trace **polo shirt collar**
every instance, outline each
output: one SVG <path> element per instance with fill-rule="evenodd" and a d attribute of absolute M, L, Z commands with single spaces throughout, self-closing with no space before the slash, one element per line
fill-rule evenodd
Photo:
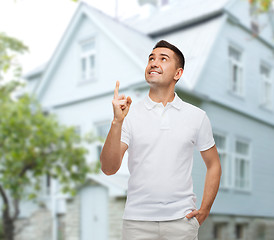
<path fill-rule="evenodd" d="M 158 103 L 153 101 L 149 96 L 150 95 L 147 95 L 144 102 L 146 107 L 150 110 L 151 109 L 157 105 L 161 104 L 162 106 L 162 103 Z M 181 100 L 178 96 L 176 92 L 174 92 L 175 94 L 175 96 L 172 102 L 171 102 L 166 103 L 174 107 L 179 110 L 181 107 Z"/>

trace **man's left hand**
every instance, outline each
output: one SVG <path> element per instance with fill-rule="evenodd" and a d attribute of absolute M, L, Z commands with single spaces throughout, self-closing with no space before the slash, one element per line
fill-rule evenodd
<path fill-rule="evenodd" d="M 206 219 L 209 215 L 210 211 L 206 210 L 198 209 L 200 210 L 194 210 L 190 213 L 185 216 L 190 219 L 190 218 L 195 217 L 196 217 L 201 227 L 202 224 Z"/>

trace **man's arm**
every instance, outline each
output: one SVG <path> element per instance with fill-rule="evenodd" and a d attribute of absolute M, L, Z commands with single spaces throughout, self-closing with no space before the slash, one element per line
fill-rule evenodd
<path fill-rule="evenodd" d="M 217 194 L 219 187 L 221 175 L 222 169 L 221 171 L 221 166 L 219 157 L 216 146 L 215 144 L 214 146 L 207 150 L 203 151 L 200 152 L 203 159 L 206 165 L 207 169 L 204 188 L 203 196 L 201 206 L 199 210 L 195 210 L 187 215 L 186 218 L 191 218 L 195 216 L 201 225 L 205 220 L 208 216 L 213 203 Z"/>
<path fill-rule="evenodd" d="M 100 156 L 101 170 L 107 175 L 111 175 L 116 173 L 120 168 L 124 153 L 128 147 L 126 143 L 120 142 L 122 125 L 125 118 L 128 113 L 130 106 L 132 102 L 131 98 L 128 95 L 127 99 L 124 94 L 119 96 L 119 81 L 116 81 L 116 86 L 114 92 L 114 97 L 112 101 L 113 108 L 114 114 L 114 118 L 111 124 L 111 128 L 108 134 Z"/>
<path fill-rule="evenodd" d="M 121 135 L 122 122 L 118 122 L 114 120 L 113 119 L 111 126 L 111 128 L 108 134 L 104 145 L 100 156 L 101 168 L 103 172 L 107 175 L 112 175 L 116 173 L 119 170 L 124 154 L 128 147 L 127 144 L 124 143 L 120 141 Z"/>

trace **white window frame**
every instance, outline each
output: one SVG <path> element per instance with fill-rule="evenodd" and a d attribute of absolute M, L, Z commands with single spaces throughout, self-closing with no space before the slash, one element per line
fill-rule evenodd
<path fill-rule="evenodd" d="M 231 186 L 230 181 L 230 171 L 229 173 L 230 165 L 230 157 L 228 153 L 228 139 L 226 135 L 226 134 L 217 131 L 213 131 L 214 139 L 216 140 L 215 137 L 218 136 L 222 138 L 224 138 L 225 143 L 224 148 L 220 148 L 222 147 L 216 145 L 218 153 L 220 157 L 221 165 L 222 169 L 222 173 L 220 185 L 220 189 L 227 189 Z M 218 142 L 214 142 L 216 143 Z"/>
<path fill-rule="evenodd" d="M 234 142 L 233 165 L 234 173 L 233 180 L 234 178 L 233 185 L 234 183 L 234 188 L 239 191 L 249 192 L 251 191 L 252 181 L 251 171 L 252 167 L 251 158 L 251 143 L 249 140 L 238 137 L 236 137 Z M 238 142 L 249 145 L 248 146 L 248 152 L 247 154 L 243 154 L 236 152 L 236 146 L 237 142 Z M 237 172 L 241 170 L 239 169 L 238 171 L 237 168 L 238 164 L 242 164 L 237 162 L 239 161 L 243 161 L 244 162 L 246 179 L 242 179 L 242 178 L 237 176 Z M 242 181 L 244 182 L 244 186 L 239 186 L 243 183 L 240 182 Z M 246 169 L 246 166 L 248 166 L 248 169 Z"/>
<path fill-rule="evenodd" d="M 271 67 L 265 64 L 261 64 L 260 66 L 260 70 L 261 88 L 261 106 L 267 109 L 272 110 L 273 106 L 273 84 Z M 263 73 L 263 69 L 269 72 L 267 77 L 266 74 Z M 268 91 L 269 91 L 269 95 L 267 99 L 266 97 L 267 90 Z"/>
<path fill-rule="evenodd" d="M 244 80 L 243 61 L 243 51 L 231 44 L 230 43 L 228 48 L 229 68 L 229 92 L 230 92 L 237 96 L 244 97 Z M 230 54 L 230 49 L 231 49 L 236 52 L 238 52 L 240 56 L 240 60 L 236 59 L 232 56 Z M 236 83 L 234 83 L 234 67 L 235 67 L 238 69 L 236 77 Z"/>
<path fill-rule="evenodd" d="M 80 67 L 81 75 L 80 82 L 92 81 L 95 80 L 96 74 L 96 39 L 95 37 L 91 37 L 87 39 L 80 42 Z M 94 46 L 94 48 L 92 49 L 86 50 L 88 51 L 83 50 L 83 46 L 90 43 L 93 42 Z M 92 56 L 94 59 L 94 66 L 92 70 L 90 66 L 91 66 L 90 59 Z M 85 71 L 83 71 L 83 68 L 82 63 L 83 65 L 83 60 L 85 60 Z"/>

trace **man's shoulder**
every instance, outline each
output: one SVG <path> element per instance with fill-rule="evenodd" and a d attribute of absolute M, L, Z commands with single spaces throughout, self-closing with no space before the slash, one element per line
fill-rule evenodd
<path fill-rule="evenodd" d="M 182 109 L 189 112 L 189 114 L 201 115 L 202 116 L 206 113 L 205 111 L 197 106 L 194 105 L 188 102 L 186 102 L 182 100 L 181 99 Z"/>

